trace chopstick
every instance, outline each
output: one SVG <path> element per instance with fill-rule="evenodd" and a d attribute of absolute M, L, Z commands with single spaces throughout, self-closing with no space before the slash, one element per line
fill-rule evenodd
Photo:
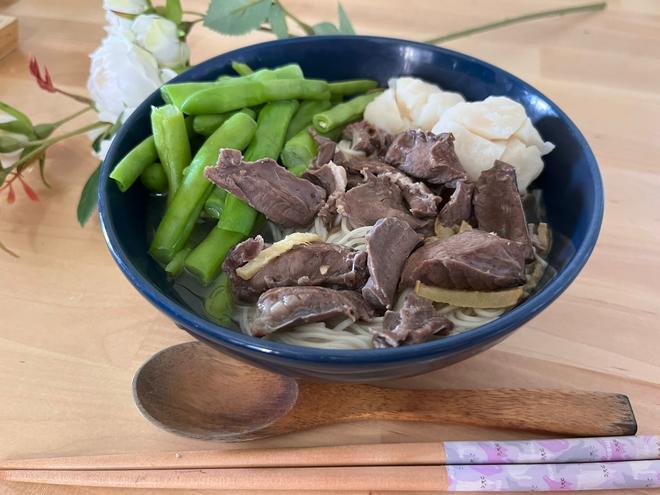
<path fill-rule="evenodd" d="M 0 470 L 0 480 L 65 485 L 105 487 L 175 489 L 262 490 L 309 490 L 322 491 L 345 490 L 368 490 L 427 491 L 439 493 L 450 491 L 540 491 L 651 488 L 660 487 L 660 460 L 598 463 L 425 466 L 308 467 L 302 468 L 263 468 L 140 470 Z"/>
<path fill-rule="evenodd" d="M 244 468 L 290 467 L 388 466 L 423 465 L 576 463 L 585 462 L 608 462 L 628 460 L 660 460 L 660 436 L 630 436 L 626 437 L 611 437 L 543 440 L 482 441 L 377 444 L 268 449 L 237 449 L 86 456 L 15 460 L 0 460 L 0 469 L 11 470 L 25 469 L 38 470 L 116 470 Z"/>

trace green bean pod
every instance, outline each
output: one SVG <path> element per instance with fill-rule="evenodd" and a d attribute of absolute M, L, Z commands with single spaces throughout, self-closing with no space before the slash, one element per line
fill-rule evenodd
<path fill-rule="evenodd" d="M 175 105 L 177 108 L 181 109 L 185 100 L 193 94 L 200 91 L 218 86 L 222 84 L 232 84 L 252 80 L 257 80 L 259 81 L 277 79 L 303 79 L 303 74 L 299 64 L 290 64 L 273 69 L 262 69 L 245 76 L 237 77 L 226 75 L 222 75 L 214 82 L 199 82 L 177 83 L 166 84 L 161 87 L 161 95 L 166 103 Z M 222 112 L 207 112 L 210 113 L 224 113 Z"/>
<path fill-rule="evenodd" d="M 160 262 L 167 263 L 185 244 L 212 187 L 212 183 L 208 181 L 204 175 L 204 168 L 216 163 L 220 148 L 232 148 L 242 150 L 248 145 L 256 129 L 256 122 L 245 113 L 238 113 L 229 119 L 215 132 L 206 140 L 193 159 L 177 192 L 168 207 L 158 227 L 150 249 L 152 256 Z"/>
<path fill-rule="evenodd" d="M 236 112 L 229 112 L 224 114 L 220 114 L 198 115 L 193 117 L 193 128 L 196 133 L 205 136 L 210 136 L 223 123 Z M 240 111 L 245 113 L 255 120 L 256 117 L 256 113 L 253 109 L 245 108 Z"/>
<path fill-rule="evenodd" d="M 184 267 L 184 263 L 185 259 L 192 249 L 191 247 L 186 247 L 181 250 L 175 254 L 171 261 L 165 266 L 165 271 L 172 277 L 176 277 L 180 274 Z"/>
<path fill-rule="evenodd" d="M 217 279 L 209 293 L 205 299 L 204 306 L 206 313 L 216 322 L 224 326 L 232 326 L 231 314 L 233 298 L 232 295 L 230 282 L 228 276 L 223 272 Z"/>
<path fill-rule="evenodd" d="M 306 170 L 308 166 L 317 154 L 317 146 L 313 138 L 307 128 L 306 127 L 286 142 L 281 153 L 281 161 L 287 169 L 296 175 L 300 176 Z"/>
<path fill-rule="evenodd" d="M 161 164 L 155 161 L 144 169 L 140 177 L 142 183 L 149 191 L 156 193 L 163 193 L 168 191 L 168 180 Z"/>
<path fill-rule="evenodd" d="M 247 64 L 236 61 L 233 61 L 231 64 L 233 70 L 240 76 L 246 76 L 254 73 L 254 72 Z"/>
<path fill-rule="evenodd" d="M 286 139 L 287 141 L 304 129 L 308 128 L 312 123 L 312 119 L 315 114 L 322 112 L 328 109 L 332 106 L 329 100 L 306 100 L 301 102 L 299 107 L 290 122 L 287 131 Z"/>
<path fill-rule="evenodd" d="M 329 83 L 329 89 L 332 96 L 349 96 L 364 93 L 379 86 L 378 85 L 377 81 L 365 79 L 354 79 L 356 80 L 351 80 L 332 82 Z"/>
<path fill-rule="evenodd" d="M 223 189 L 217 186 L 212 189 L 211 194 L 206 201 L 204 205 L 204 210 L 208 216 L 215 219 L 219 219 L 224 208 L 227 192 Z"/>
<path fill-rule="evenodd" d="M 226 83 L 197 92 L 188 97 L 183 104 L 183 111 L 193 115 L 215 113 L 222 113 L 244 107 L 249 107 L 272 101 L 291 99 L 310 99 L 321 100 L 329 98 L 328 82 L 317 80 L 295 79 L 285 79 L 283 80 L 244 80 Z"/>
<path fill-rule="evenodd" d="M 114 168 L 110 174 L 109 177 L 116 181 L 118 188 L 123 192 L 127 191 L 130 187 L 141 175 L 146 168 L 158 160 L 158 157 L 153 136 L 149 136 L 127 153 L 122 159 Z"/>
<path fill-rule="evenodd" d="M 247 237 L 240 233 L 227 231 L 217 227 L 210 231 L 206 238 L 189 253 L 185 260 L 185 268 L 193 274 L 205 284 L 210 283 L 220 268 L 228 252 L 237 244 Z"/>
<path fill-rule="evenodd" d="M 152 130 L 158 155 L 168 181 L 168 203 L 172 200 L 183 179 L 183 169 L 191 163 L 191 153 L 186 126 L 183 114 L 174 105 L 166 105 L 161 107 L 152 107 L 151 118 Z"/>
<path fill-rule="evenodd" d="M 362 116 L 367 105 L 380 93 L 378 92 L 373 92 L 367 94 L 355 97 L 348 101 L 337 105 L 329 110 L 318 114 L 313 117 L 313 123 L 315 128 L 320 132 L 327 132 L 355 121 L 359 120 Z"/>

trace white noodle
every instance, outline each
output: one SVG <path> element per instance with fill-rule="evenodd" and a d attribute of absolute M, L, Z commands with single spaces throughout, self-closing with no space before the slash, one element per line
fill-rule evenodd
<path fill-rule="evenodd" d="M 368 349 L 373 347 L 371 330 L 382 327 L 383 317 L 378 317 L 368 322 L 346 319 L 333 326 L 323 322 L 304 324 L 291 329 L 279 331 L 267 336 L 269 340 L 286 344 L 329 349 Z M 366 250 L 366 235 L 371 227 L 367 226 L 351 229 L 346 218 L 338 215 L 332 230 L 328 231 L 322 221 L 317 217 L 307 232 L 316 233 L 325 242 L 338 244 L 362 251 Z M 464 308 L 448 305 L 436 304 L 437 309 L 455 325 L 450 334 L 459 334 L 483 325 L 497 319 L 510 308 L 501 309 Z M 525 298 L 533 291 L 543 276 L 548 263 L 537 254 L 534 262 L 527 267 L 527 281 L 524 287 Z M 256 305 L 235 305 L 233 314 L 233 318 L 242 332 L 250 335 L 252 323 L 256 316 Z M 268 221 L 268 229 L 273 241 L 280 240 L 296 230 L 292 229 L 282 229 Z M 407 295 L 414 291 L 407 289 L 398 294 L 393 310 L 398 310 L 402 308 Z M 440 336 L 434 338 L 444 338 Z"/>

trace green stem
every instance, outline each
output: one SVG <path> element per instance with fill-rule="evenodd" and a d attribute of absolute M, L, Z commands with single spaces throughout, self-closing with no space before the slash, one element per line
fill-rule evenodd
<path fill-rule="evenodd" d="M 110 124 L 106 122 L 97 122 L 89 125 L 59 136 L 40 141 L 35 141 L 30 144 L 41 143 L 33 150 L 15 162 L 9 167 L 5 169 L 6 173 L 27 164 L 33 160 L 36 159 L 51 145 L 68 138 L 103 126 L 110 126 Z"/>
<path fill-rule="evenodd" d="M 205 14 L 199 12 L 193 11 L 184 11 L 181 13 L 189 15 L 194 15 L 202 17 L 205 17 Z"/>
<path fill-rule="evenodd" d="M 53 123 L 54 127 L 58 127 L 72 120 L 88 111 L 93 109 L 92 105 L 85 107 L 82 109 Z"/>
<path fill-rule="evenodd" d="M 75 136 L 94 129 L 107 126 L 108 128 L 112 125 L 107 122 L 96 122 L 91 124 L 54 137 L 40 140 L 33 141 L 29 141 L 26 145 L 33 146 L 49 145 L 60 141 L 69 137 Z"/>
<path fill-rule="evenodd" d="M 290 18 L 308 35 L 313 35 L 314 31 L 312 26 L 306 23 L 286 9 L 280 0 L 276 0 L 276 2 L 280 7 L 283 10 L 284 14 Z"/>
<path fill-rule="evenodd" d="M 507 26 L 514 24 L 543 18 L 583 12 L 603 10 L 606 6 L 606 2 L 596 2 L 572 7 L 548 10 L 507 18 L 497 21 L 454 32 L 424 41 L 430 44 L 438 44 L 459 38 Z"/>

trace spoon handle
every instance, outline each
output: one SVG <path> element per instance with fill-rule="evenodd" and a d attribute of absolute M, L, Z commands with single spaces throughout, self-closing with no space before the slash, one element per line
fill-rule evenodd
<path fill-rule="evenodd" d="M 576 436 L 608 436 L 631 435 L 636 433 L 637 425 L 629 400 L 625 395 L 608 393 L 564 390 L 520 389 L 450 390 L 410 390 L 381 388 L 365 385 L 300 383 L 298 402 L 287 421 L 289 428 L 298 429 L 295 424 L 308 427 L 345 421 L 366 420 L 387 420 L 441 423 L 454 423 L 540 432 Z"/>

